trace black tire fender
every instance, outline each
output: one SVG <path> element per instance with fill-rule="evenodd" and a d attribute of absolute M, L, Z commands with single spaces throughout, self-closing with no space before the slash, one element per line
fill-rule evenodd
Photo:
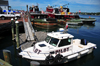
<path fill-rule="evenodd" d="M 63 55 L 59 54 L 58 53 L 55 57 L 55 62 L 59 63 L 63 61 Z"/>
<path fill-rule="evenodd" d="M 55 57 L 48 55 L 45 60 L 47 65 L 48 63 L 50 65 L 54 63 L 54 58 Z"/>

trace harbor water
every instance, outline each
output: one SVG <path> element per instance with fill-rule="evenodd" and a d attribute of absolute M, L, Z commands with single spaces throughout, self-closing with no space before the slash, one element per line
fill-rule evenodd
<path fill-rule="evenodd" d="M 93 24 L 85 24 L 81 26 L 69 26 L 68 31 L 68 33 L 72 34 L 73 36 L 74 34 L 74 38 L 84 39 L 88 40 L 88 41 L 93 43 L 97 45 L 97 49 L 94 50 L 93 53 L 92 53 L 81 58 L 64 64 L 60 64 L 63 66 L 100 66 L 99 64 L 100 62 L 100 16 L 96 16 L 90 15 L 80 15 L 80 17 L 87 18 L 89 18 L 89 16 L 92 18 L 95 18 L 96 20 L 97 21 Z M 0 38 L 4 38 L 2 39 L 0 39 L 0 59 L 3 59 L 4 61 L 3 53 L 3 49 L 6 49 L 11 51 L 11 55 L 12 65 L 15 66 L 30 66 L 30 62 L 29 64 L 28 60 L 18 58 L 16 52 L 14 48 L 15 46 L 15 42 L 12 41 L 11 31 L 9 31 L 7 32 L 2 35 L 0 35 Z M 56 29 L 49 29 L 49 26 L 48 29 L 42 30 L 44 29 L 40 29 L 38 28 L 33 26 L 35 30 L 39 31 L 43 30 L 41 31 L 48 31 L 46 32 L 55 31 L 59 31 L 57 30 L 61 27 L 54 28 Z M 21 29 L 20 30 L 19 28 L 20 32 L 21 33 L 25 31 Z"/>

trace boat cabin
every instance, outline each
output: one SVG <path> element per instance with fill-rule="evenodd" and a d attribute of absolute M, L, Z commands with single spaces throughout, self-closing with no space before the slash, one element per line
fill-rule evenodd
<path fill-rule="evenodd" d="M 63 8 L 63 11 L 68 13 L 69 12 L 69 8 Z"/>
<path fill-rule="evenodd" d="M 66 33 L 65 34 L 61 32 L 51 32 L 53 33 L 48 33 L 46 38 L 45 41 L 37 43 L 38 44 L 35 44 L 34 52 L 38 54 L 44 53 L 48 53 L 49 54 L 50 53 L 55 54 L 59 53 L 63 53 L 70 50 L 72 47 L 73 38 L 74 36 L 70 34 Z M 37 48 L 39 49 L 36 49 Z M 37 50 L 38 50 L 38 51 L 37 52 Z"/>
<path fill-rule="evenodd" d="M 30 7 L 30 12 L 32 12 L 39 13 L 39 9 L 38 6 L 32 6 L 34 7 Z"/>
<path fill-rule="evenodd" d="M 45 40 L 46 42 L 53 46 L 57 47 L 66 46 L 64 45 L 69 45 L 73 42 L 70 41 L 72 40 L 74 36 L 70 34 L 65 33 L 64 35 L 62 32 L 58 32 L 54 33 L 53 32 L 51 33 L 46 34 L 48 35 Z"/>
<path fill-rule="evenodd" d="M 46 6 L 46 12 L 48 12 L 52 13 L 54 9 L 52 7 L 48 6 L 47 8 Z"/>

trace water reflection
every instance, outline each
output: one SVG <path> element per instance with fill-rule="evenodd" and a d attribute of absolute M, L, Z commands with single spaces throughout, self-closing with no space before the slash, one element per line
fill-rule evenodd
<path fill-rule="evenodd" d="M 57 31 L 57 29 L 62 28 L 66 27 L 64 26 L 66 25 L 61 25 L 59 24 L 58 26 L 50 27 L 45 27 L 37 26 L 33 26 L 35 30 L 36 29 L 38 31 L 44 31 L 48 32 Z M 87 28 L 88 29 L 96 27 L 95 26 L 95 24 L 85 24 L 83 25 L 68 25 L 68 28 L 76 29 L 80 29 L 82 26 Z"/>
<path fill-rule="evenodd" d="M 12 42 L 8 42 L 11 41 L 11 36 L 6 36 L 8 35 L 2 37 L 4 37 L 4 38 L 0 40 L 0 50 L 4 49 L 10 46 L 12 46 Z M 1 37 L 1 36 L 0 35 L 0 37 Z M 9 38 L 9 39 L 8 40 L 8 38 Z M 6 40 L 3 40 L 4 39 Z"/>
<path fill-rule="evenodd" d="M 88 28 L 86 29 L 94 28 L 95 26 L 94 22 L 93 24 L 84 24 L 83 26 Z"/>
<path fill-rule="evenodd" d="M 73 29 L 77 29 L 78 32 L 78 29 L 82 27 L 81 25 L 68 25 L 68 29 L 72 28 Z M 59 25 L 59 28 L 64 28 L 66 26 L 64 25 Z"/>

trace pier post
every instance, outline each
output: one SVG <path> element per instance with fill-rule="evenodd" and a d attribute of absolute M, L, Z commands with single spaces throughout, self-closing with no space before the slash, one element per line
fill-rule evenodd
<path fill-rule="evenodd" d="M 30 64 L 30 66 L 39 66 L 40 64 L 40 63 L 35 61 L 31 61 Z"/>
<path fill-rule="evenodd" d="M 28 14 L 28 5 L 26 5 L 27 11 L 27 16 Z"/>
<path fill-rule="evenodd" d="M 8 50 L 3 50 L 3 52 L 4 60 L 10 64 L 11 64 L 11 52 Z"/>
<path fill-rule="evenodd" d="M 16 38 L 17 50 L 19 47 L 19 43 L 20 45 L 19 38 L 19 22 L 18 21 L 14 22 L 16 23 Z M 19 62 L 19 66 L 22 66 L 22 62 L 21 58 L 18 58 Z M 17 55 L 19 53 L 18 49 L 17 51 Z"/>
<path fill-rule="evenodd" d="M 11 31 L 12 29 L 12 40 L 14 40 L 14 22 L 13 18 L 11 18 L 11 22 L 12 26 Z"/>
<path fill-rule="evenodd" d="M 18 21 L 14 22 L 16 23 L 16 40 L 17 48 L 19 48 L 19 22 Z"/>

